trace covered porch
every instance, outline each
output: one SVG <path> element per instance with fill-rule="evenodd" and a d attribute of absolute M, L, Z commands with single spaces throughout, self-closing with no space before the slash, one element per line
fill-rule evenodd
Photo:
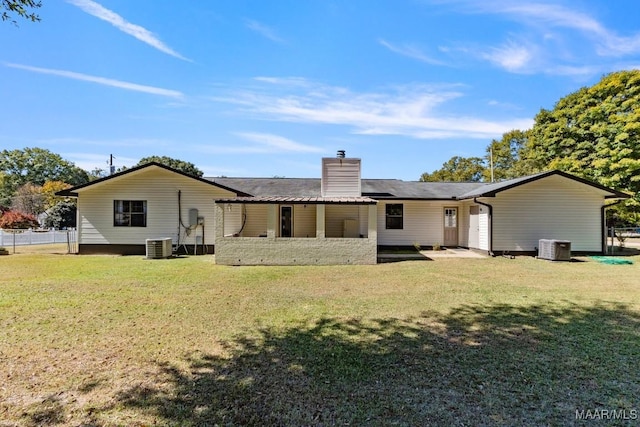
<path fill-rule="evenodd" d="M 375 264 L 377 260 L 377 201 L 367 197 L 239 197 L 216 200 L 216 263 L 226 265 L 325 265 L 348 264 Z"/>

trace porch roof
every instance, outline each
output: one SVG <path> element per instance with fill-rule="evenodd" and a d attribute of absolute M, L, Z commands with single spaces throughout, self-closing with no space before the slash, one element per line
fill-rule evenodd
<path fill-rule="evenodd" d="M 259 196 L 255 197 L 241 197 L 217 199 L 214 201 L 217 203 L 242 204 L 332 204 L 355 205 L 364 205 L 377 204 L 377 201 L 368 197 L 304 197 L 282 196 Z"/>

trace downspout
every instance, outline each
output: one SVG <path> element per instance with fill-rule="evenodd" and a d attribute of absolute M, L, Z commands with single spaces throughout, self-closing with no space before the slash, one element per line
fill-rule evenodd
<path fill-rule="evenodd" d="M 181 220 L 181 190 L 178 190 L 178 217 L 177 234 L 177 238 L 176 253 L 180 246 L 181 225 L 182 221 Z"/>
<path fill-rule="evenodd" d="M 475 204 L 477 204 L 488 207 L 489 211 L 489 229 L 490 227 L 489 234 L 489 255 L 493 257 L 495 256 L 494 252 L 493 251 L 493 206 L 487 203 L 482 202 L 478 200 L 475 196 L 473 200 Z"/>
<path fill-rule="evenodd" d="M 610 204 L 601 206 L 601 223 L 603 228 L 601 234 L 602 241 L 601 243 L 602 255 L 606 254 L 607 250 L 607 232 L 606 221 L 605 210 L 610 207 L 618 204 L 624 201 L 624 199 L 620 199 Z"/>

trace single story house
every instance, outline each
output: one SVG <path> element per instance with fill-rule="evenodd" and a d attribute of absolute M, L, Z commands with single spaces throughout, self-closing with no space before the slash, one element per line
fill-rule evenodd
<path fill-rule="evenodd" d="M 535 253 L 540 239 L 569 240 L 573 252 L 600 253 L 605 252 L 605 210 L 609 201 L 629 198 L 627 194 L 560 171 L 549 171 L 497 183 L 410 182 L 394 179 L 361 179 L 361 159 L 345 157 L 342 151 L 337 158 L 322 158 L 322 178 L 197 178 L 157 163 L 150 163 L 57 193 L 62 196 L 76 197 L 78 205 L 77 221 L 79 253 L 144 254 L 148 247 L 147 239 L 161 239 L 172 244 L 172 252 L 215 253 L 216 263 L 230 265 L 280 264 L 375 264 L 378 248 L 386 246 L 463 247 L 491 254 L 508 253 Z"/>

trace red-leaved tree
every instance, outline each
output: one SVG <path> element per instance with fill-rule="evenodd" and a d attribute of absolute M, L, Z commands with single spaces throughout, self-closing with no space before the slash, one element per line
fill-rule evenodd
<path fill-rule="evenodd" d="M 0 228 L 5 229 L 21 229 L 36 228 L 40 226 L 35 216 L 14 210 L 9 210 L 4 212 L 0 218 Z"/>

